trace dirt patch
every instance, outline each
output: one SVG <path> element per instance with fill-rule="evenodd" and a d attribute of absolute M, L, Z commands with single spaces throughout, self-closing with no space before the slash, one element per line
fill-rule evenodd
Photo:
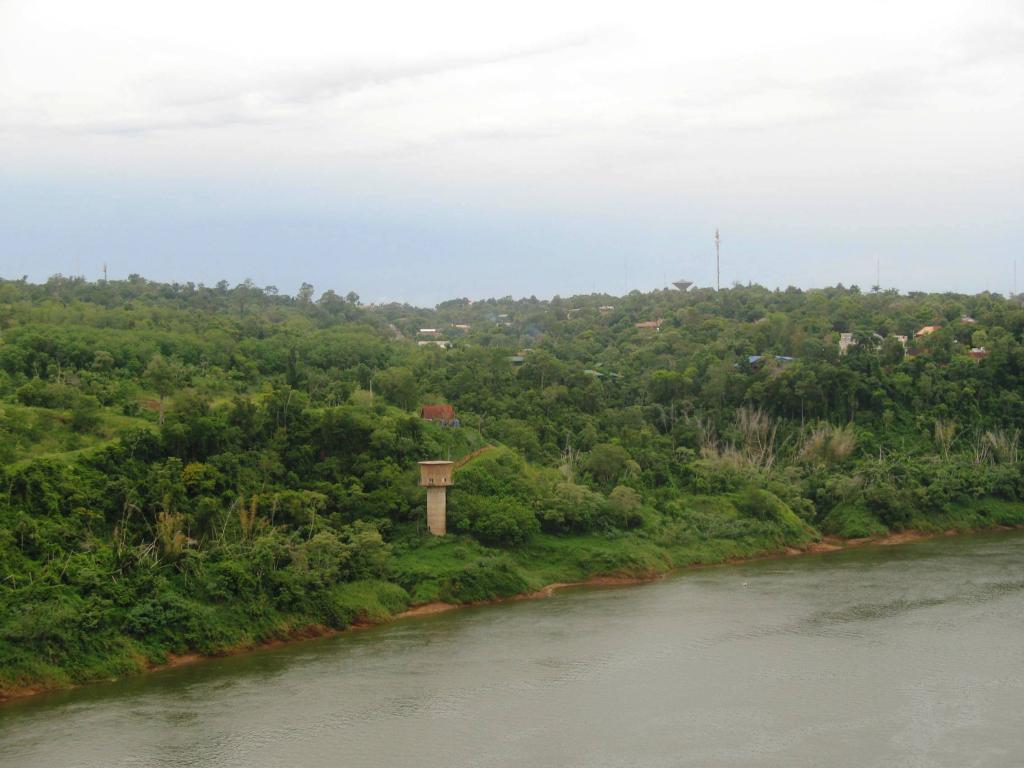
<path fill-rule="evenodd" d="M 13 699 L 23 698 L 45 693 L 51 692 L 57 689 L 41 684 L 31 685 L 8 689 L 0 691 L 0 704 Z M 59 689 L 64 690 L 76 687 L 78 686 L 68 685 Z"/>
<path fill-rule="evenodd" d="M 652 573 L 644 576 L 597 576 L 586 580 L 574 582 L 560 582 L 549 584 L 534 592 L 518 596 L 512 599 L 534 599 L 550 597 L 558 590 L 569 588 L 599 586 L 615 586 L 634 585 L 649 582 L 663 577 L 665 573 Z"/>
<path fill-rule="evenodd" d="M 504 597 L 458 604 L 437 601 L 412 607 L 394 616 L 396 619 L 437 614 L 465 607 L 477 607 L 517 601 L 547 598 L 562 589 L 580 587 L 633 585 L 647 582 L 664 577 L 664 573 L 653 573 L 647 576 L 599 576 L 576 582 L 560 582 L 549 584 L 535 591 Z"/>
<path fill-rule="evenodd" d="M 180 655 L 168 654 L 167 661 L 161 664 L 146 666 L 151 671 L 175 668 L 188 665 L 208 657 L 198 653 L 189 653 Z"/>
<path fill-rule="evenodd" d="M 824 539 L 818 542 L 815 542 L 809 545 L 803 553 L 810 553 L 810 554 L 831 552 L 839 550 L 844 548 L 842 544 Z"/>
<path fill-rule="evenodd" d="M 396 615 L 395 618 L 401 618 L 430 615 L 449 611 L 461 607 L 459 604 L 454 604 L 437 601 L 416 606 L 408 609 Z"/>
<path fill-rule="evenodd" d="M 886 546 L 897 545 L 936 537 L 939 533 L 926 533 L 918 531 L 903 531 L 905 532 L 894 533 L 877 540 L 876 543 L 882 546 Z"/>

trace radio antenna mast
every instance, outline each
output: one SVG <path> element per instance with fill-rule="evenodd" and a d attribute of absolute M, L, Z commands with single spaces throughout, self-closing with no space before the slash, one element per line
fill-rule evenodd
<path fill-rule="evenodd" d="M 716 255 L 716 291 L 720 291 L 720 238 L 719 231 L 716 227 L 715 239 Z"/>

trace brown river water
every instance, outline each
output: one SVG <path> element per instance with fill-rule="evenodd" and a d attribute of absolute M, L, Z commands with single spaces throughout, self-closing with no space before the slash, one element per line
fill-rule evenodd
<path fill-rule="evenodd" d="M 0 705 L 0 768 L 115 768 L 391 766 L 454 768 L 465 766 L 700 766 L 804 766 L 913 767 L 1024 766 L 1024 531 L 950 538 L 690 571 L 641 586 L 565 590 L 551 597 L 408 619 L 380 627 Z"/>

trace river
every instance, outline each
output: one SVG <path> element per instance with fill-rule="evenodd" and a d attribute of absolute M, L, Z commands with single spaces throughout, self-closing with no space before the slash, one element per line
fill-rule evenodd
<path fill-rule="evenodd" d="M 999 533 L 762 561 L 693 571 L 641 586 L 566 590 L 546 599 L 475 608 L 395 622 L 385 626 L 9 703 L 0 708 L 0 766 L 7 768 L 113 768 L 392 766 L 455 768 L 463 766 L 701 766 L 951 766 L 1024 766 L 1024 533 Z"/>

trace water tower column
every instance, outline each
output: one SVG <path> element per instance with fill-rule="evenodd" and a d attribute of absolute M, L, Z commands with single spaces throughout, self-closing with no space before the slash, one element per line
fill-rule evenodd
<path fill-rule="evenodd" d="M 440 487 L 431 487 L 427 488 L 427 526 L 430 533 L 437 536 L 444 536 L 446 533 L 446 488 L 442 486 Z"/>

